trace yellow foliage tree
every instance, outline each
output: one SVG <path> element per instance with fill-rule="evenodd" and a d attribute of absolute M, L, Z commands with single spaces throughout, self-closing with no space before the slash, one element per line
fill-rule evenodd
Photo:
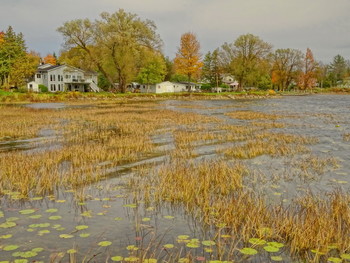
<path fill-rule="evenodd" d="M 195 80 L 199 77 L 203 63 L 201 60 L 200 48 L 200 44 L 194 33 L 188 32 L 181 36 L 180 46 L 177 53 L 174 61 L 175 69 L 176 73 L 186 75 L 189 81 Z"/>

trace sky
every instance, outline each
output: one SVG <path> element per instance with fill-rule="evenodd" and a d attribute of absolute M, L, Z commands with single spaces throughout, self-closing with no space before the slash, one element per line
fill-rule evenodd
<path fill-rule="evenodd" d="M 338 54 L 350 60 L 350 0 L 214 0 L 58 0 L 0 0 L 0 30 L 4 31 L 11 25 L 17 33 L 22 32 L 29 50 L 34 50 L 44 56 L 54 52 L 58 54 L 62 49 L 63 37 L 55 30 L 66 21 L 81 18 L 98 19 L 102 11 L 112 13 L 120 9 L 136 14 L 143 19 L 153 20 L 157 26 L 157 31 L 160 35 L 164 43 L 163 51 L 165 55 L 174 58 L 183 33 L 190 32 L 195 33 L 201 45 L 201 52 L 204 54 L 219 47 L 225 42 L 230 43 L 234 42 L 240 35 L 250 33 L 258 36 L 263 40 L 273 45 L 274 49 L 283 48 L 290 48 L 299 49 L 305 53 L 307 47 L 312 50 L 316 60 L 328 63 Z"/>

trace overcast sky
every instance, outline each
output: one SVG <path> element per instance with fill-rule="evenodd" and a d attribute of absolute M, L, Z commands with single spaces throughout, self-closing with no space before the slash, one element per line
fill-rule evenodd
<path fill-rule="evenodd" d="M 195 33 L 201 44 L 201 50 L 203 54 L 220 46 L 225 42 L 232 42 L 241 34 L 251 33 L 272 44 L 276 48 L 296 48 L 305 52 L 307 47 L 311 48 L 316 59 L 328 63 L 338 54 L 350 60 L 350 0 L 207 0 L 50 0 L 0 0 L 0 30 L 6 30 L 10 24 L 15 31 L 23 33 L 29 49 L 39 52 L 42 56 L 54 52 L 58 54 L 62 47 L 63 39 L 56 29 L 66 21 L 79 18 L 97 19 L 102 11 L 106 11 L 112 13 L 122 8 L 128 12 L 136 13 L 140 18 L 153 20 L 156 24 L 160 35 L 164 42 L 163 52 L 172 59 L 179 45 L 181 34 L 190 31 Z"/>

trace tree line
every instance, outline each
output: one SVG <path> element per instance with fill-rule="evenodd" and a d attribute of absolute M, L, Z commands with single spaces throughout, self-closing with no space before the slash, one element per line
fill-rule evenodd
<path fill-rule="evenodd" d="M 121 9 L 114 13 L 103 12 L 98 19 L 93 21 L 89 19 L 77 19 L 66 22 L 57 29 L 64 39 L 63 49 L 58 58 L 54 53 L 42 58 L 35 52 L 28 52 L 22 33 L 16 34 L 10 26 L 6 32 L 0 32 L 0 86 L 8 88 L 12 86 L 21 86 L 33 75 L 39 62 L 54 64 L 64 63 L 87 70 L 93 70 L 99 73 L 99 86 L 107 90 L 117 90 L 125 93 L 128 83 L 137 82 L 143 84 L 152 84 L 167 80 L 174 81 L 186 81 L 207 83 L 208 87 L 223 86 L 222 80 L 224 75 L 231 75 L 237 80 L 239 90 L 249 87 L 284 90 L 295 88 L 306 90 L 316 86 L 323 87 L 328 87 L 340 85 L 350 76 L 350 62 L 340 55 L 335 56 L 332 63 L 324 64 L 315 59 L 311 49 L 307 48 L 305 54 L 301 50 L 287 48 L 274 50 L 271 44 L 264 41 L 257 36 L 250 34 L 241 35 L 231 43 L 225 43 L 214 50 L 207 53 L 203 56 L 200 51 L 200 44 L 195 34 L 191 32 L 184 33 L 181 37 L 175 59 L 170 59 L 162 53 L 163 42 L 157 33 L 155 23 L 147 19 L 142 19 L 136 15 Z"/>

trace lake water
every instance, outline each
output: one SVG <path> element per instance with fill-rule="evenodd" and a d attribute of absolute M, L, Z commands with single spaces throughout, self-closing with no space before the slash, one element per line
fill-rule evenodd
<path fill-rule="evenodd" d="M 202 240 L 213 239 L 213 232 L 201 226 L 191 216 L 185 213 L 183 207 L 173 207 L 166 203 L 160 207 L 151 207 L 139 201 L 125 185 L 128 178 L 134 176 L 132 168 L 138 165 L 140 161 L 111 169 L 108 179 L 92 185 L 77 192 L 70 189 L 59 189 L 55 196 L 33 197 L 29 200 L 16 200 L 16 193 L 10 191 L 0 199 L 0 240 L 0 261 L 24 258 L 31 262 L 58 262 L 69 262 L 69 258 L 76 258 L 77 262 L 113 262 L 109 259 L 114 256 L 131 257 L 137 253 L 129 245 L 134 245 L 140 249 L 147 249 L 148 243 L 154 239 L 153 249 L 162 250 L 163 244 L 176 244 L 178 235 L 185 235 Z M 344 134 L 350 133 L 350 96 L 328 95 L 286 97 L 274 99 L 244 100 L 222 100 L 188 101 L 172 100 L 161 102 L 159 107 L 181 112 L 193 112 L 203 115 L 214 116 L 228 123 L 244 125 L 247 120 L 239 120 L 228 117 L 224 114 L 235 110 L 250 111 L 284 115 L 286 117 L 275 121 L 291 125 L 269 131 L 273 133 L 280 132 L 304 136 L 312 136 L 318 138 L 318 142 L 310 147 L 312 153 L 292 157 L 278 157 L 262 156 L 242 161 L 257 174 L 268 175 L 264 184 L 249 182 L 245 182 L 252 187 L 259 187 L 259 191 L 264 192 L 271 204 L 283 202 L 287 205 L 291 200 L 307 191 L 322 193 L 333 189 L 350 190 L 350 142 L 344 139 Z M 312 179 L 306 176 L 293 164 L 309 158 L 309 154 L 324 158 L 336 158 L 339 167 L 326 169 L 322 174 L 312 174 Z M 174 143 L 170 133 L 154 136 L 153 141 L 158 144 L 161 155 L 142 162 L 161 163 L 165 161 L 164 149 L 173 149 Z M 217 149 L 223 145 L 202 143 L 195 148 L 198 158 L 207 159 L 217 158 L 218 154 Z M 0 143 L 0 151 L 18 150 L 33 151 L 33 147 L 25 146 L 40 138 Z M 63 109 L 67 106 L 62 103 L 41 103 L 28 105 L 37 109 Z M 42 137 L 54 136 L 51 130 L 43 130 Z M 90 198 L 79 203 L 79 193 Z M 267 262 L 263 259 L 248 259 L 252 262 Z M 18 256 L 17 252 L 27 252 L 28 257 Z M 203 248 L 198 248 L 198 256 L 204 256 Z M 10 245 L 14 245 L 14 250 L 1 250 Z M 287 173 L 294 176 L 287 180 L 282 176 Z M 286 263 L 290 260 L 286 253 L 282 252 Z M 42 150 L 50 150 L 50 147 L 45 148 L 42 141 L 40 145 Z M 185 255 L 187 250 L 178 251 Z M 104 242 L 109 241 L 112 245 Z"/>

